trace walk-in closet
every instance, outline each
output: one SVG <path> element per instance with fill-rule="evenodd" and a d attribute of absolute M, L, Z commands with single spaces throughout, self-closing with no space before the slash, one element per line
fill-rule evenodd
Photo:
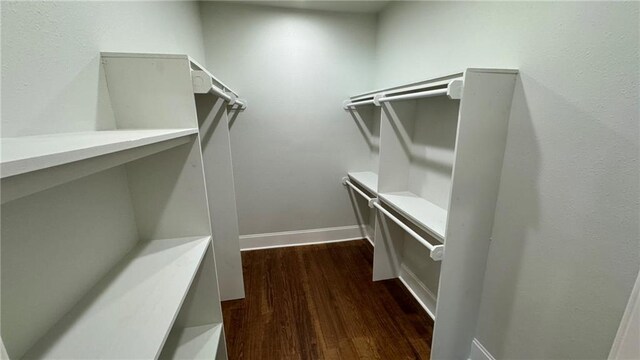
<path fill-rule="evenodd" d="M 0 1 L 1 124 L 0 136 L 0 359 L 208 359 L 223 360 L 390 359 L 489 360 L 512 359 L 639 359 L 640 269 L 640 104 L 640 2 L 494 2 L 266 0 L 192 1 L 12 1 Z"/>

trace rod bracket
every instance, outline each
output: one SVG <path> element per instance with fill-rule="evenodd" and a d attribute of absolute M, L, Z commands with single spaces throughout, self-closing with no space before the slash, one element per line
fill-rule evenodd
<path fill-rule="evenodd" d="M 378 203 L 378 200 L 379 202 L 378 198 L 371 198 L 368 202 L 368 207 L 370 208 L 374 208 L 375 205 L 373 204 Z"/>
<path fill-rule="evenodd" d="M 374 95 L 373 100 L 373 104 L 376 106 L 380 107 L 381 106 L 381 102 L 380 104 L 379 99 L 385 96 L 385 94 L 382 93 Z"/>
<path fill-rule="evenodd" d="M 458 99 L 458 100 L 462 98 L 463 82 L 463 80 L 459 79 L 457 79 L 452 81 L 448 84 L 447 91 L 447 96 L 451 99 Z"/>
<path fill-rule="evenodd" d="M 211 77 L 204 71 L 198 70 L 192 70 L 191 73 L 193 92 L 196 94 L 206 94 L 210 91 L 213 84 Z"/>
<path fill-rule="evenodd" d="M 347 186 L 347 182 L 349 179 L 349 177 L 347 176 L 343 177 L 342 176 L 341 182 L 343 186 Z"/>
<path fill-rule="evenodd" d="M 437 261 L 441 261 L 443 259 L 444 253 L 444 245 L 436 245 L 430 252 L 430 256 L 433 260 Z"/>
<path fill-rule="evenodd" d="M 343 109 L 346 110 L 350 110 L 350 107 L 346 105 L 350 103 L 350 102 L 349 98 L 348 100 L 344 100 L 343 103 Z"/>

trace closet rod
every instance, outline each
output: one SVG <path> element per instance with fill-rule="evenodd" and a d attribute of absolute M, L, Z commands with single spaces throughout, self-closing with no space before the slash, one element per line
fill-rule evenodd
<path fill-rule="evenodd" d="M 361 101 L 353 102 L 345 102 L 344 106 L 343 104 L 344 109 L 348 109 L 350 107 L 360 106 L 361 105 L 374 104 L 374 100 L 372 99 L 370 100 Z"/>
<path fill-rule="evenodd" d="M 373 200 L 373 206 L 374 206 L 387 217 L 394 221 L 398 225 L 410 235 L 427 248 L 430 252 L 430 256 L 432 259 L 437 261 L 442 260 L 444 249 L 444 245 L 433 245 L 427 241 L 413 230 L 401 221 L 391 213 L 382 207 L 377 200 Z"/>
<path fill-rule="evenodd" d="M 217 95 L 226 101 L 229 102 L 232 100 L 232 96 L 228 94 L 223 90 L 214 85 L 212 85 L 209 91 L 210 92 L 216 95 Z"/>
<path fill-rule="evenodd" d="M 370 202 L 374 199 L 372 198 L 366 194 L 352 183 L 347 179 L 349 178 L 343 178 L 343 185 L 347 185 L 357 192 L 358 193 L 369 202 Z"/>
<path fill-rule="evenodd" d="M 397 101 L 408 100 L 420 98 L 433 97 L 447 95 L 448 91 L 447 87 L 442 89 L 431 90 L 414 93 L 400 95 L 390 96 L 383 96 L 378 99 L 379 102 L 384 102 Z"/>
<path fill-rule="evenodd" d="M 232 104 L 229 105 L 238 105 L 240 109 L 244 110 L 247 106 L 246 101 L 241 99 L 238 99 Z"/>

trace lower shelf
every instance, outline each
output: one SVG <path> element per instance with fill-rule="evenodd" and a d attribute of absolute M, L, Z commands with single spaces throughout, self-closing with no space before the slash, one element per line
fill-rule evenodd
<path fill-rule="evenodd" d="M 405 216 L 411 221 L 426 231 L 435 238 L 444 243 L 447 215 L 447 211 L 432 203 L 425 199 L 410 192 L 395 192 L 391 193 L 378 194 L 381 200 Z"/>
<path fill-rule="evenodd" d="M 210 243 L 211 236 L 155 240 L 144 242 L 134 249 L 113 269 L 27 352 L 24 358 L 86 358 L 111 358 L 148 359 L 157 357 L 179 311 L 207 249 Z"/>
<path fill-rule="evenodd" d="M 174 329 L 169 336 L 160 355 L 159 359 L 215 359 L 220 344 L 222 340 L 222 324 L 217 324 L 213 325 L 207 325 Z"/>

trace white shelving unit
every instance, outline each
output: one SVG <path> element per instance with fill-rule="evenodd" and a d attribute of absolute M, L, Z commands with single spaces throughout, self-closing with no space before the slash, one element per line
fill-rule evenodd
<path fill-rule="evenodd" d="M 157 79 L 163 78 L 170 79 L 177 85 L 170 91 L 177 108 L 184 108 L 184 113 L 179 115 L 181 119 L 188 113 L 192 120 L 195 100 L 195 115 L 197 120 L 194 124 L 199 135 L 204 167 L 210 218 L 213 234 L 213 245 L 217 258 L 217 266 L 221 300 L 227 300 L 244 298 L 244 286 L 240 253 L 238 219 L 237 215 L 229 130 L 229 113 L 236 115 L 247 107 L 246 100 L 240 99 L 238 93 L 231 89 L 200 64 L 186 55 L 122 53 L 103 53 L 103 58 L 107 59 L 108 73 L 116 73 L 122 75 L 122 92 L 132 96 L 152 91 Z M 174 108 L 161 106 L 158 112 L 170 113 L 175 112 Z M 148 126 L 158 126 L 161 121 L 147 123 Z M 132 106 L 146 106 L 146 99 L 141 104 Z M 143 112 L 134 110 L 135 114 Z"/>
<path fill-rule="evenodd" d="M 2 193 L 1 314 L 2 342 L 10 358 L 148 358 L 165 357 L 227 359 L 201 149 L 189 67 L 184 65 L 182 57 L 159 58 L 151 56 L 152 62 L 123 60 L 125 56 L 104 54 L 99 75 L 107 93 L 100 94 L 102 102 L 109 105 L 107 116 L 113 116 L 113 128 L 100 131 L 44 135 L 2 139 L 0 164 Z M 158 66 L 165 66 L 163 74 L 154 74 Z"/>
<path fill-rule="evenodd" d="M 159 353 L 176 317 L 193 279 L 210 243 L 210 236 L 189 238 L 154 240 L 143 243 L 136 247 L 118 264 L 52 328 L 26 353 L 25 358 L 155 358 Z"/>
<path fill-rule="evenodd" d="M 477 318 L 506 138 L 510 108 L 517 71 L 496 69 L 467 69 L 462 72 L 420 82 L 369 92 L 352 97 L 343 104 L 366 137 L 366 119 L 376 113 L 380 119 L 377 166 L 367 172 L 349 173 L 349 178 L 360 188 L 368 190 L 376 199 L 371 202 L 377 210 L 375 220 L 373 280 L 399 278 L 435 321 L 432 352 L 432 358 L 468 358 Z M 376 187 L 372 187 L 372 176 L 366 174 L 374 174 Z"/>

